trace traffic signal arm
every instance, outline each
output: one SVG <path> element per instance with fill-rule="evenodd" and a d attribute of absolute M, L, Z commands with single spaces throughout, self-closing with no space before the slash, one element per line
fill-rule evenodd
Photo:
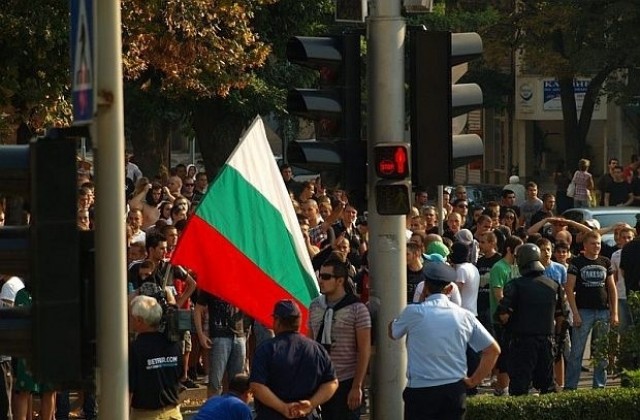
<path fill-rule="evenodd" d="M 482 41 L 478 33 L 453 33 L 441 31 L 413 31 L 411 42 L 411 78 L 410 82 L 411 106 L 412 182 L 422 188 L 438 185 L 449 185 L 453 183 L 453 169 L 483 157 L 482 139 L 477 135 L 471 133 L 460 136 L 452 131 L 452 118 L 465 114 L 482 106 L 483 100 L 482 89 L 476 84 L 452 84 L 452 67 L 480 57 L 482 50 Z"/>

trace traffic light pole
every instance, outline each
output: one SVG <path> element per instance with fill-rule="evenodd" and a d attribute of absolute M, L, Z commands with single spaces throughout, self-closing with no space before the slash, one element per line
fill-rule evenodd
<path fill-rule="evenodd" d="M 96 171 L 96 253 L 97 353 L 99 370 L 100 418 L 108 420 L 125 420 L 129 418 L 128 361 L 128 314 L 126 290 L 125 236 L 124 153 L 124 132 L 120 1 L 97 1 L 96 5 L 98 46 L 97 51 L 97 88 L 100 100 L 95 126 L 94 144 L 97 148 L 95 167 Z"/>
<path fill-rule="evenodd" d="M 405 216 L 382 216 L 377 213 L 375 190 L 377 180 L 374 165 L 370 163 L 368 170 L 370 244 L 369 255 L 370 269 L 372 281 L 370 301 L 374 312 L 374 324 L 376 340 L 373 368 L 373 382 L 371 387 L 373 419 L 403 419 L 402 391 L 406 382 L 406 353 L 404 340 L 394 341 L 387 337 L 387 324 L 399 314 L 406 304 L 406 227 Z M 368 19 L 368 151 L 369 163 L 373 162 L 375 145 L 382 143 L 405 143 L 404 55 L 406 23 L 401 16 L 401 0 L 377 0 Z"/>

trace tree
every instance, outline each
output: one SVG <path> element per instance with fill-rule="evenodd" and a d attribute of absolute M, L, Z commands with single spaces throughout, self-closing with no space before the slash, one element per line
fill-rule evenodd
<path fill-rule="evenodd" d="M 68 48 L 69 34 L 68 0 L 36 0 L 28 2 L 17 0 L 5 0 L 0 11 L 0 98 L 0 110 L 3 115 L 0 125 L 7 134 L 18 126 L 29 132 L 37 132 L 46 126 L 67 124 L 70 118 L 69 89 L 69 52 Z"/>
<path fill-rule="evenodd" d="M 638 64 L 640 56 L 640 45 L 636 40 L 637 29 L 640 24 L 640 12 L 634 0 L 559 0 L 553 1 L 527 0 L 502 7 L 504 20 L 495 25 L 492 31 L 492 40 L 502 44 L 507 42 L 521 50 L 528 73 L 555 76 L 559 83 L 562 107 L 565 141 L 565 157 L 567 162 L 577 162 L 585 147 L 594 109 L 603 94 L 609 99 L 619 99 L 625 96 L 625 88 L 619 77 Z M 574 81 L 578 77 L 591 78 L 579 114 L 575 98 Z"/>
<path fill-rule="evenodd" d="M 232 2 L 212 2 L 208 0 L 170 0 L 164 1 L 122 0 L 123 55 L 125 86 L 125 131 L 146 173 L 156 174 L 162 165 L 167 166 L 168 131 L 185 130 L 196 133 L 208 166 L 217 167 L 225 161 L 244 126 L 258 113 L 272 113 L 283 116 L 286 88 L 301 72 L 288 67 L 284 55 L 286 40 L 293 35 L 313 35 L 323 30 L 331 15 L 333 1 L 265 0 L 243 0 Z M 22 120 L 37 129 L 52 125 L 68 125 L 71 117 L 68 49 L 69 15 L 67 0 L 37 0 L 27 3 L 15 0 L 6 0 L 0 13 L 0 53 L 3 59 L 0 69 L 0 130 L 14 129 Z"/>
<path fill-rule="evenodd" d="M 262 42 L 252 27 L 253 7 L 271 2 L 271 0 L 224 2 L 212 2 L 208 0 L 171 0 L 165 1 L 123 0 L 122 5 L 123 39 L 123 58 L 126 92 L 129 96 L 126 101 L 127 133 L 141 167 L 145 173 L 156 174 L 163 165 L 168 167 L 167 156 L 169 130 L 185 121 L 191 105 L 203 99 L 228 96 L 231 90 L 245 88 L 252 76 L 252 70 L 263 65 L 270 51 L 269 46 Z"/>
<path fill-rule="evenodd" d="M 285 58 L 286 43 L 291 36 L 300 35 L 312 36 L 325 33 L 337 27 L 331 28 L 333 4 L 333 0 L 280 0 L 280 1 L 256 6 L 253 21 L 254 28 L 264 42 L 271 46 L 271 54 L 264 66 L 253 71 L 247 85 L 242 89 L 232 89 L 227 97 L 204 98 L 195 104 L 192 110 L 192 126 L 208 170 L 212 175 L 222 166 L 237 143 L 242 131 L 257 114 L 275 116 L 280 122 L 280 135 L 287 137 L 284 127 L 290 126 L 290 118 L 285 112 L 286 92 L 290 86 L 301 86 L 310 84 L 309 73 L 297 66 L 290 65 Z"/>
<path fill-rule="evenodd" d="M 175 0 L 163 7 L 138 0 L 127 0 L 123 5 L 125 75 L 127 79 L 127 132 L 145 172 L 154 174 L 162 165 L 166 166 L 167 131 L 170 127 L 186 129 L 195 135 L 207 167 L 212 174 L 223 164 L 235 145 L 243 129 L 257 113 L 283 115 L 286 88 L 298 73 L 285 68 L 282 59 L 287 39 L 298 31 L 318 31 L 323 27 L 320 22 L 330 16 L 332 1 L 249 1 L 219 6 L 219 11 L 208 1 L 187 2 Z M 193 23 L 203 13 L 207 14 L 209 21 Z"/>

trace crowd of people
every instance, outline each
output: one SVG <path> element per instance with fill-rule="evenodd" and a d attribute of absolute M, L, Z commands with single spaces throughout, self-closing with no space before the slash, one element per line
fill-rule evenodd
<path fill-rule="evenodd" d="M 608 332 L 612 325 L 623 331 L 634 323 L 626 301 L 628 291 L 640 291 L 640 241 L 636 240 L 636 228 L 623 223 L 602 227 L 595 218 L 581 223 L 558 216 L 555 210 L 556 196 L 547 192 L 538 199 L 538 187 L 533 181 L 524 184 L 523 201 L 519 203 L 515 187 L 519 180 L 513 180 L 503 188 L 501 200 L 470 208 L 464 187 L 460 185 L 445 195 L 444 211 L 427 203 L 421 190 L 416 195 L 415 202 L 423 204 L 407 217 L 409 243 L 407 247 L 407 309 L 389 325 L 389 336 L 394 339 L 408 335 L 409 383 L 405 392 L 405 418 L 439 418 L 436 413 L 464 413 L 463 398 L 446 398 L 442 395 L 474 395 L 478 384 L 484 382 L 492 387 L 495 396 L 574 390 L 578 387 L 588 335 L 592 334 L 592 342 Z M 608 357 L 600 357 L 595 362 L 592 387 L 604 388 L 607 382 Z M 450 301 L 468 310 L 476 318 L 470 319 L 442 309 L 450 306 Z M 601 235 L 613 233 L 615 244 L 604 243 Z M 437 224 L 439 216 L 446 220 L 444 232 L 439 234 Z M 434 328 L 434 326 L 456 324 L 457 328 Z M 459 366 L 464 360 L 467 364 L 464 372 Z M 409 305 L 424 302 L 419 309 Z M 493 337 L 493 342 L 487 341 L 487 332 Z M 454 342 L 462 345 L 454 350 Z M 447 358 L 437 360 L 445 352 Z M 442 295 L 449 299 L 443 303 Z"/>
<path fill-rule="evenodd" d="M 640 206 L 640 159 L 634 154 L 629 162 L 625 167 L 618 158 L 613 157 L 608 159 L 606 171 L 597 179 L 591 172 L 591 163 L 589 159 L 580 159 L 577 166 L 577 170 L 572 173 L 567 171 L 562 160 L 554 172 L 554 182 L 556 186 L 556 195 L 558 199 L 558 208 L 560 213 L 572 207 L 578 208 L 600 206 Z M 568 196 L 567 191 L 572 191 Z"/>
<path fill-rule="evenodd" d="M 303 326 L 300 308 L 293 301 L 278 301 L 273 310 L 274 326 L 261 325 L 222 299 L 197 288 L 197 273 L 168 262 L 188 219 L 208 189 L 208 175 L 192 165 L 177 165 L 164 177 L 148 178 L 126 157 L 126 213 L 128 274 L 126 284 L 130 298 L 130 384 L 132 419 L 180 419 L 180 393 L 205 377 L 210 398 L 197 418 L 231 418 L 229 413 L 251 419 L 247 404 L 254 399 L 258 419 L 313 418 L 321 411 L 324 419 L 358 419 L 366 401 L 365 386 L 372 346 L 368 260 L 368 221 L 341 190 L 327 191 L 320 181 L 296 182 L 288 164 L 279 168 L 295 209 L 308 254 L 316 271 L 320 294 L 309 306 L 308 324 Z M 556 196 L 547 192 L 538 198 L 538 186 L 532 181 L 523 186 L 515 180 L 504 188 L 501 199 L 475 206 L 468 200 L 464 186 L 444 191 L 443 203 L 430 203 L 427 191 L 417 190 L 411 211 L 406 218 L 407 308 L 388 325 L 391 340 L 408 336 L 408 383 L 404 393 L 406 419 L 420 419 L 446 412 L 464 416 L 464 397 L 476 394 L 479 384 L 488 383 L 496 396 L 577 389 L 588 334 L 598 325 L 631 325 L 625 292 L 640 290 L 640 241 L 634 241 L 636 228 L 622 224 L 601 227 L 594 219 L 579 223 L 556 215 Z M 5 376 L 5 388 L 0 409 L 21 420 L 29 417 L 28 395 L 40 393 L 43 420 L 69 418 L 69 395 L 29 380 L 28 367 L 4 358 L 0 360 Z M 89 173 L 79 168 L 78 229 L 94 229 L 94 189 Z M 167 332 L 167 313 L 173 310 L 193 313 L 192 327 L 173 339 Z M 1 296 L 4 305 L 29 303 L 17 293 L 25 286 L 11 273 L 5 273 Z M 82 393 L 84 415 L 89 419 L 96 416 L 95 396 L 88 390 Z M 606 359 L 594 367 L 593 387 L 606 386 Z M 614 233 L 615 247 L 601 242 L 604 233 Z"/>

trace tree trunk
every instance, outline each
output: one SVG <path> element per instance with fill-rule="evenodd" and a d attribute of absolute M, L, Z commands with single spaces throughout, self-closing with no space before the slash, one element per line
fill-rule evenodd
<path fill-rule="evenodd" d="M 595 106 L 598 100 L 604 82 L 612 71 L 611 67 L 605 67 L 592 78 L 583 99 L 579 117 L 577 111 L 577 106 L 575 98 L 574 81 L 574 77 L 559 78 L 560 91 L 562 103 L 562 107 L 565 135 L 565 155 L 568 168 L 575 168 L 580 158 L 586 157 L 585 153 L 587 142 L 587 136 L 589 132 Z"/>
<path fill-rule="evenodd" d="M 565 160 L 567 164 L 567 168 L 571 170 L 575 169 L 584 149 L 585 143 L 584 138 L 581 134 L 578 126 L 577 107 L 575 99 L 574 80 L 573 75 L 558 78 L 559 83 L 563 117 L 565 150 Z"/>
<path fill-rule="evenodd" d="M 167 122 L 149 121 L 140 121 L 131 131 L 130 139 L 134 150 L 134 162 L 138 165 L 145 176 L 151 180 L 158 177 L 165 181 L 167 177 L 170 167 L 169 156 L 169 132 L 170 124 Z"/>
<path fill-rule="evenodd" d="M 246 119 L 239 115 L 235 115 L 226 107 L 222 99 L 207 99 L 199 102 L 194 110 L 192 124 L 210 181 L 215 177 L 226 161 L 237 144 L 241 134 L 247 123 Z"/>

